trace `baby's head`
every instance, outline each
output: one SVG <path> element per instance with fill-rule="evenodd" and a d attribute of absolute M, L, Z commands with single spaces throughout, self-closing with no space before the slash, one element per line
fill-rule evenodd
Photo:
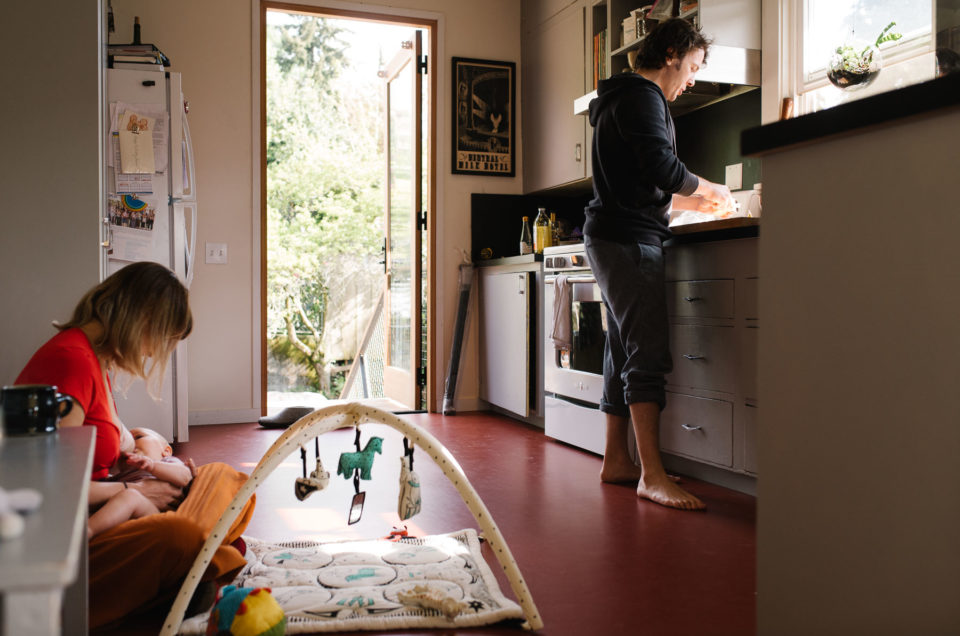
<path fill-rule="evenodd" d="M 172 448 L 162 435 L 151 429 L 145 428 L 135 428 L 130 430 L 134 440 L 135 448 L 135 452 L 155 460 L 159 460 L 165 457 L 172 455 Z"/>

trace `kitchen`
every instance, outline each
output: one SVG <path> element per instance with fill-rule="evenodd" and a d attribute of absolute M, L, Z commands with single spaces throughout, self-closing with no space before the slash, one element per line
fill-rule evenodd
<path fill-rule="evenodd" d="M 8 60 L 23 60 L 4 67 L 5 102 L 3 180 L 5 230 L 0 241 L 0 274 L 5 305 L 14 317 L 15 338 L 1 343 L 5 377 L 47 329 L 50 318 L 65 315 L 77 289 L 85 289 L 97 279 L 99 255 L 87 247 L 97 241 L 99 229 L 76 213 L 77 209 L 99 210 L 99 131 L 89 125 L 98 119 L 98 47 L 101 40 L 96 1 L 81 3 L 17 3 L 4 8 L 6 29 L 0 45 Z M 162 34 L 183 74 L 198 78 L 191 88 L 198 123 L 197 146 L 218 157 L 198 178 L 212 195 L 210 225 L 200 227 L 201 240 L 220 240 L 234 245 L 229 268 L 206 268 L 196 282 L 193 299 L 201 327 L 191 352 L 192 408 L 199 423 L 242 421 L 259 414 L 254 328 L 259 319 L 256 264 L 255 172 L 251 166 L 257 135 L 236 133 L 250 128 L 257 86 L 254 65 L 255 4 L 222 1 L 213 3 L 170 2 L 152 10 L 146 3 L 126 4 Z M 773 470 L 807 472 L 829 458 L 833 474 L 820 476 L 809 489 L 836 503 L 836 528 L 823 524 L 821 542 L 789 549 L 796 562 L 829 555 L 864 538 L 862 521 L 875 522 L 868 533 L 879 533 L 888 518 L 871 514 L 879 508 L 915 503 L 905 514 L 932 552 L 915 556 L 896 535 L 887 536 L 887 549 L 872 548 L 880 560 L 893 551 L 906 555 L 899 567 L 916 581 L 938 582 L 937 598 L 956 597 L 956 590 L 941 574 L 957 568 L 956 546 L 945 540 L 957 534 L 956 499 L 955 437 L 901 440 L 907 467 L 939 495 L 897 492 L 893 502 L 872 489 L 871 476 L 890 469 L 862 455 L 878 451 L 874 442 L 855 454 L 860 431 L 850 431 L 824 448 L 807 441 L 801 453 L 791 457 L 790 435 L 760 441 L 759 474 L 773 479 Z M 881 126 L 870 133 L 930 170 L 911 169 L 910 175 L 926 188 L 923 199 L 875 196 L 864 208 L 830 190 L 796 199 L 795 195 L 821 175 L 788 162 L 773 188 L 778 159 L 764 158 L 764 237 L 778 237 L 777 248 L 760 245 L 760 306 L 767 332 L 779 331 L 781 317 L 764 277 L 764 263 L 796 264 L 778 253 L 792 238 L 776 231 L 776 219 L 792 219 L 790 230 L 825 225 L 836 231 L 825 249 L 847 256 L 841 266 L 857 265 L 860 251 L 843 240 L 871 236 L 876 212 L 921 209 L 938 214 L 934 228 L 923 226 L 925 272 L 940 277 L 957 271 L 954 260 L 941 256 L 956 224 L 953 218 L 938 218 L 951 207 L 943 182 L 943 165 L 955 165 L 956 150 L 942 149 L 931 159 L 918 149 L 943 148 L 945 136 Z M 440 14 L 442 70 L 451 55 L 521 61 L 521 4 L 510 0 L 480 4 L 425 1 L 363 4 L 384 11 L 401 3 L 408 12 Z M 446 175 L 440 184 L 437 265 L 439 307 L 434 350 L 439 360 L 446 360 L 456 308 L 457 272 L 462 250 L 470 247 L 469 201 L 471 193 L 523 194 L 523 178 L 503 179 Z M 771 492 L 761 477 L 757 485 L 761 502 L 759 605 L 766 633 L 789 633 L 774 621 L 792 593 L 801 601 L 812 585 L 841 594 L 825 580 L 785 581 L 763 567 L 767 556 L 773 565 L 783 550 L 765 551 L 764 528 L 764 514 L 776 514 L 787 524 L 794 513 L 792 498 L 805 494 L 799 485 Z M 955 421 L 957 410 L 949 387 L 935 384 L 936 390 L 913 386 L 916 400 L 893 399 L 906 430 L 917 417 Z M 940 278 L 945 300 L 915 287 L 909 298 L 921 318 L 956 316 L 956 286 Z M 774 121 L 779 111 L 776 87 L 776 47 L 763 46 L 762 121 Z M 458 411 L 480 407 L 477 353 L 473 348 L 464 360 Z M 958 376 L 949 356 L 912 361 L 928 381 L 942 383 Z M 849 616 L 851 626 L 868 611 L 881 618 L 883 602 L 865 601 L 840 608 L 820 600 L 836 616 Z M 762 2 L 764 42 L 781 17 L 781 2 Z M 897 166 L 873 164 L 870 178 L 892 188 L 898 176 Z M 858 316 L 845 305 L 829 311 L 837 322 L 871 322 L 876 316 Z M 767 359 L 760 340 L 760 393 L 779 362 Z M 891 337 L 865 331 L 864 351 L 886 347 Z M 951 602 L 936 603 L 942 626 L 958 624 Z M 939 130 L 957 130 L 956 111 L 939 114 Z M 820 372 L 833 359 L 805 360 L 804 373 Z M 944 350 L 955 350 L 955 332 L 941 330 Z M 784 407 L 800 407 L 783 387 L 770 385 L 781 393 Z M 870 561 L 849 580 L 868 583 Z M 878 400 L 875 393 L 849 388 L 860 400 Z M 926 323 L 902 323 L 916 337 Z M 48 204 L 38 200 L 38 193 L 64 197 Z M 918 599 L 903 612 L 915 615 L 924 604 Z M 842 596 L 860 598 L 854 585 L 843 589 Z M 36 260 L 37 246 L 57 257 Z M 801 389 L 826 390 L 840 386 L 823 383 Z M 850 270 L 864 281 L 871 279 L 860 266 Z M 887 413 L 871 411 L 873 421 L 886 421 Z M 32 298 L 30 305 L 11 310 L 23 298 Z M 795 303 L 818 295 L 807 290 Z M 477 343 L 477 332 L 470 331 L 467 342 Z M 442 155 L 438 163 L 445 168 L 450 157 Z M 805 272 L 797 266 L 791 282 Z M 28 242 L 43 235 L 42 245 Z M 828 324 L 817 335 L 830 335 Z M 797 339 L 796 346 L 817 341 Z"/>

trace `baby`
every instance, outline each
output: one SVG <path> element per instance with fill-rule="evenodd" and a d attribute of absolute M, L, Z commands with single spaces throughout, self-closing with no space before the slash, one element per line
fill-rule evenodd
<path fill-rule="evenodd" d="M 186 488 L 192 480 L 193 474 L 189 466 L 179 459 L 172 456 L 172 448 L 162 436 L 153 430 L 144 428 L 135 428 L 130 430 L 133 440 L 134 452 L 124 452 L 118 465 L 120 472 L 112 477 L 112 480 L 124 483 L 124 489 L 109 498 L 105 504 L 89 517 L 88 534 L 92 537 L 123 522 L 159 512 L 158 508 L 135 488 L 129 488 L 128 484 L 148 479 L 160 479 L 180 488 Z"/>

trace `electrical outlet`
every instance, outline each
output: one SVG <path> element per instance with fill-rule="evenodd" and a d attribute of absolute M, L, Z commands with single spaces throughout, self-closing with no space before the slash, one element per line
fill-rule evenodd
<path fill-rule="evenodd" d="M 742 189 L 742 173 L 743 163 L 736 163 L 738 164 L 727 165 L 725 171 L 725 185 L 732 191 Z"/>
<path fill-rule="evenodd" d="M 210 264 L 227 264 L 227 243 L 215 243 L 207 242 L 205 245 L 205 263 Z"/>

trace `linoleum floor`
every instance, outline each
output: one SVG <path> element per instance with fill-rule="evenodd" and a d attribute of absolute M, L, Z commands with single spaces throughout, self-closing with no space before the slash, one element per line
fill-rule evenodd
<path fill-rule="evenodd" d="M 749 635 L 755 633 L 755 497 L 684 477 L 684 486 L 707 503 L 707 512 L 680 512 L 637 499 L 633 487 L 599 482 L 600 457 L 547 438 L 540 429 L 492 413 L 468 413 L 449 416 L 434 414 L 402 415 L 427 429 L 451 451 L 496 521 L 521 569 L 545 624 L 540 633 L 552 636 L 637 634 L 654 636 Z M 345 524 L 354 484 L 335 475 L 338 454 L 353 448 L 354 436 L 349 429 L 320 436 L 320 458 L 332 475 L 330 487 L 300 503 L 294 496 L 294 481 L 302 472 L 300 453 L 291 454 L 257 491 L 256 511 L 245 534 L 265 540 L 368 538 L 383 536 L 400 523 L 396 511 L 402 436 L 386 426 L 363 425 L 362 443 L 373 434 L 384 438 L 383 455 L 376 458 L 371 482 L 360 482 L 367 493 L 363 517 L 357 525 Z M 177 444 L 177 456 L 192 457 L 197 464 L 220 460 L 248 473 L 282 431 L 265 429 L 256 424 L 191 427 L 189 442 Z M 418 450 L 414 466 L 422 483 L 423 511 L 405 524 L 412 534 L 438 534 L 476 525 L 472 516 L 434 462 Z M 150 634 L 154 619 L 143 617 L 107 634 Z M 522 633 L 518 628 L 471 628 L 470 635 Z M 508 583 L 488 549 L 488 560 L 506 594 L 512 596 Z M 307 447 L 308 472 L 314 468 L 314 447 Z M 446 630 L 401 633 L 455 633 Z"/>

